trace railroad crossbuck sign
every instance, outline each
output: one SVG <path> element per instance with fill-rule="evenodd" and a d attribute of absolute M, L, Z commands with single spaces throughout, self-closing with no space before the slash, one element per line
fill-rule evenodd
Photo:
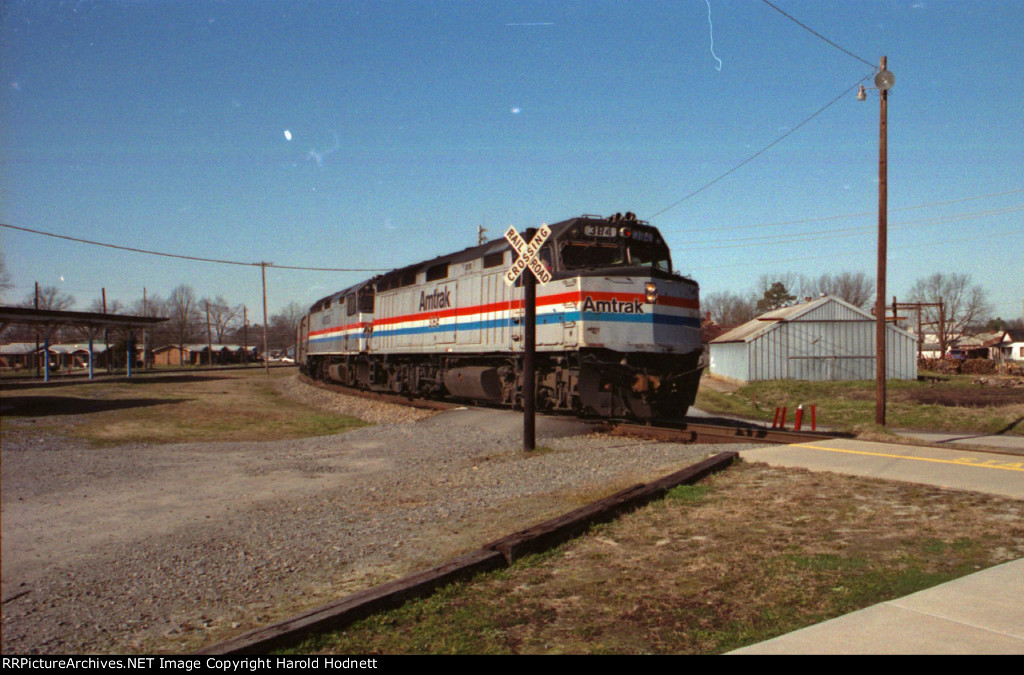
<path fill-rule="evenodd" d="M 522 238 L 514 226 L 510 226 L 506 232 L 505 237 L 519 255 L 510 268 L 503 274 L 506 285 L 513 285 L 522 272 L 528 268 L 534 275 L 541 285 L 546 285 L 551 279 L 551 275 L 542 262 L 537 256 L 542 246 L 551 234 L 551 230 L 545 223 L 540 228 L 529 243 Z"/>

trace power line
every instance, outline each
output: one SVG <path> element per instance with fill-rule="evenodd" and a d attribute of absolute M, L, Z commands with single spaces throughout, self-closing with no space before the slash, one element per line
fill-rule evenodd
<path fill-rule="evenodd" d="M 731 270 L 739 267 L 764 266 L 764 260 L 746 260 L 744 261 L 731 261 L 726 265 L 719 264 L 695 265 L 687 267 L 687 272 L 691 273 L 696 271 L 716 269 L 726 267 Z M 922 243 L 891 246 L 891 252 L 906 251 L 941 247 L 949 245 L 950 241 L 931 241 Z M 822 250 L 804 255 L 774 259 L 770 262 L 775 265 L 798 262 L 809 260 L 821 260 L 823 256 Z M 865 255 L 874 254 L 874 249 L 868 248 L 861 249 L 843 249 L 842 254 L 846 259 L 858 255 Z M 1011 231 L 1003 231 L 999 229 L 990 229 L 989 233 L 994 235 L 1011 233 Z"/>
<path fill-rule="evenodd" d="M 334 272 L 378 272 L 389 271 L 384 268 L 327 268 L 281 265 L 271 263 L 231 261 L 159 252 L 99 242 L 12 225 L 0 223 L 0 227 L 86 244 L 139 253 L 194 261 L 256 267 L 265 266 L 279 269 Z M 787 233 L 775 235 L 735 238 L 733 242 L 753 241 L 753 244 L 734 243 L 705 246 L 703 242 L 695 241 L 688 242 L 688 246 L 714 249 L 737 248 L 795 242 L 827 236 L 843 236 L 872 229 L 873 226 L 820 230 L 808 233 Z M 1019 205 L 994 209 L 893 223 L 894 227 L 901 229 L 998 215 L 1020 211 L 1024 206 Z M 837 220 L 874 215 L 874 210 L 796 220 L 719 228 L 715 231 L 765 228 Z M 892 212 L 902 212 L 1014 194 L 1024 193 L 1024 187 L 1011 190 L 926 203 L 893 209 Z M 663 229 L 663 233 L 683 234 L 700 230 L 683 230 L 671 231 Z"/>
<path fill-rule="evenodd" d="M 806 124 L 858 87 L 872 75 L 869 74 L 831 100 L 795 126 L 763 148 L 712 180 L 661 210 L 644 217 L 645 220 L 650 220 L 666 212 L 693 197 L 741 168 L 763 154 Z"/>
<path fill-rule="evenodd" d="M 877 210 L 827 216 L 822 216 L 788 221 L 719 227 L 715 228 L 715 232 L 764 228 L 803 224 L 877 215 Z M 1003 196 L 1024 192 L 1024 187 L 1012 190 L 927 203 L 897 208 L 889 209 L 889 213 L 929 208 L 935 206 L 941 206 L 994 197 Z M 659 230 L 663 233 L 682 234 L 696 232 L 707 233 L 707 228 L 700 228 L 677 230 L 660 226 Z"/>
<path fill-rule="evenodd" d="M 720 243 L 716 240 L 710 242 L 688 241 L 686 246 L 703 250 L 714 249 L 741 248 L 752 246 L 763 246 L 804 241 L 811 241 L 827 237 L 844 237 L 874 230 L 875 226 L 871 225 L 827 230 L 821 230 L 810 232 L 797 232 L 774 235 L 733 238 L 730 242 L 755 242 L 750 244 L 736 243 Z M 903 230 L 950 222 L 989 217 L 1018 212 L 1024 210 L 1024 204 L 986 210 L 892 223 L 892 229 Z"/>
<path fill-rule="evenodd" d="M 820 34 L 767 0 L 762 0 L 762 2 L 799 26 L 835 48 L 852 57 L 873 68 L 877 67 L 872 63 L 853 53 Z"/>
<path fill-rule="evenodd" d="M 390 268 L 327 268 L 292 266 L 261 262 L 249 262 L 225 260 L 161 252 L 94 241 L 23 227 L 8 224 L 0 223 L 1 227 L 90 245 L 143 254 L 202 262 L 240 266 L 267 267 L 282 269 L 309 271 L 336 272 L 380 272 L 389 271 Z"/>
<path fill-rule="evenodd" d="M 855 88 L 859 86 L 872 75 L 867 75 L 851 87 L 829 102 L 790 130 L 757 152 L 717 177 L 668 206 L 644 218 L 650 220 L 664 213 L 708 188 L 749 163 L 767 151 L 834 104 Z M 767 5 L 828 44 L 871 67 L 873 75 L 877 68 L 874 64 L 842 47 L 812 29 L 767 0 L 761 0 Z"/>

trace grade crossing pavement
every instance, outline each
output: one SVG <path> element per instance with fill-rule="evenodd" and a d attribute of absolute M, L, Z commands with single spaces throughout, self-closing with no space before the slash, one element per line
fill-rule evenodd
<path fill-rule="evenodd" d="M 973 491 L 1020 499 L 1024 499 L 1024 456 L 947 447 L 922 446 L 848 439 L 829 439 L 790 445 L 777 445 L 741 451 L 741 456 L 745 459 L 777 466 L 796 467 L 868 477 L 925 484 L 948 488 Z"/>

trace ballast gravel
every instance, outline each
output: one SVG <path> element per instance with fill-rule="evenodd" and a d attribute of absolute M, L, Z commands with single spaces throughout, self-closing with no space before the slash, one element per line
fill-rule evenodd
<path fill-rule="evenodd" d="M 585 422 L 560 418 L 538 419 L 538 452 L 522 452 L 522 415 L 508 411 L 465 408 L 436 413 L 334 393 L 290 378 L 282 382 L 282 393 L 313 406 L 363 418 L 376 424 L 339 435 L 282 441 L 98 447 L 20 426 L 5 429 L 2 447 L 2 649 L 4 654 L 183 653 L 352 593 L 443 562 L 496 538 L 564 512 L 622 488 L 667 474 L 723 450 L 723 446 L 657 443 L 591 433 Z"/>

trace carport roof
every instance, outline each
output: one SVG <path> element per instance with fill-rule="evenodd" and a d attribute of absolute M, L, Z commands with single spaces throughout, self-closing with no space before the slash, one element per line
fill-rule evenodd
<path fill-rule="evenodd" d="M 89 328 L 141 328 L 165 322 L 168 318 L 72 311 L 37 309 L 24 307 L 0 306 L 0 326 L 5 327 L 10 324 L 55 326 L 62 325 Z"/>

